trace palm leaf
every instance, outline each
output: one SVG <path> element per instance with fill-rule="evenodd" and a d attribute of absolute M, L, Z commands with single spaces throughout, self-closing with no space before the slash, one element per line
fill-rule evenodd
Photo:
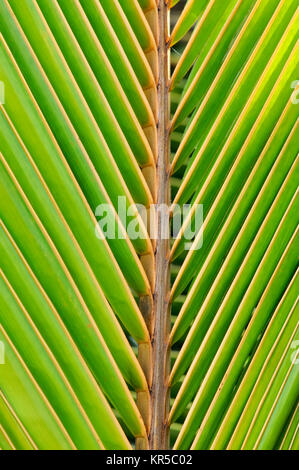
<path fill-rule="evenodd" d="M 296 383 L 299 375 L 294 366 L 286 391 L 278 397 L 278 388 L 274 389 L 263 410 L 256 409 L 259 402 L 252 382 L 249 390 L 249 373 L 268 331 L 266 327 L 290 287 L 297 268 L 298 237 L 297 232 L 298 131 L 296 106 L 290 101 L 290 87 L 296 68 L 298 14 L 295 2 L 224 2 L 210 1 L 200 17 L 189 41 L 173 73 L 172 88 L 178 87 L 185 74 L 189 75 L 172 120 L 172 128 L 186 129 L 173 158 L 172 171 L 183 175 L 174 199 L 173 206 L 191 201 L 192 207 L 172 248 L 172 258 L 178 266 L 171 293 L 172 299 L 185 295 L 171 331 L 171 342 L 179 352 L 171 371 L 170 380 L 176 390 L 169 420 L 182 423 L 174 444 L 175 449 L 266 448 L 275 448 L 297 400 Z M 198 203 L 204 205 L 204 229 L 197 234 L 190 251 L 184 252 L 188 231 L 194 222 Z M 189 1 L 173 33 L 173 43 L 181 37 L 179 32 L 197 12 Z M 245 426 L 241 412 L 247 401 L 247 413 L 253 413 L 260 424 L 260 436 L 253 423 L 243 441 L 240 436 Z M 292 335 L 298 319 L 295 294 L 285 313 L 292 315 L 293 325 Z M 283 381 L 287 374 L 279 366 L 277 372 Z M 261 377 L 265 387 L 269 375 L 265 370 Z M 239 443 L 229 439 L 234 431 Z M 249 395 L 240 397 L 244 387 Z"/>
<path fill-rule="evenodd" d="M 298 49 L 298 8 L 295 0 L 204 0 L 130 0 L 0 0 L 0 171 L 0 449 L 95 449 L 298 449 L 298 204 L 298 120 L 296 80 Z M 163 235 L 175 221 L 176 211 L 188 203 L 189 208 L 174 242 Z M 170 216 L 152 207 L 154 203 L 171 206 Z M 204 224 L 193 231 L 203 206 Z M 116 236 L 105 235 L 107 226 L 113 226 Z"/>

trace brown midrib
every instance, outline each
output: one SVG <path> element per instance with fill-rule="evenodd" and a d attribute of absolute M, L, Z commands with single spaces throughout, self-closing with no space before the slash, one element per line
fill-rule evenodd
<path fill-rule="evenodd" d="M 169 256 L 170 250 L 169 238 L 163 240 L 161 236 L 169 227 L 169 219 L 168 212 L 162 213 L 158 209 L 157 214 L 157 239 L 155 257 L 156 277 L 155 282 L 153 314 L 152 361 L 151 410 L 149 437 L 149 449 L 168 449 L 169 441 L 167 425 L 169 402 L 168 377 L 169 377 L 170 361 L 168 348 L 170 325 L 169 298 L 170 284 Z M 164 0 L 159 0 L 158 8 L 159 18 L 159 41 L 158 52 L 159 62 L 158 99 L 158 123 L 157 127 L 158 137 L 157 178 L 157 208 L 164 204 L 169 207 L 170 201 L 169 156 L 170 152 L 169 145 L 169 118 L 170 114 L 169 95 L 169 75 L 168 16 L 169 12 Z"/>

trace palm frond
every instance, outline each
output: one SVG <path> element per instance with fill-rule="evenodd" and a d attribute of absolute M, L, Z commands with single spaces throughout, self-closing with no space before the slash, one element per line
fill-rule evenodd
<path fill-rule="evenodd" d="M 0 421 L 0 450 L 150 449 L 299 449 L 298 385 L 298 323 L 298 87 L 297 74 L 299 9 L 296 0 L 0 0 Z M 185 216 L 174 241 L 164 237 L 164 231 L 174 224 L 178 208 Z M 156 204 L 170 206 L 170 214 L 161 213 Z M 114 229 L 113 235 L 105 234 L 108 226 Z"/>

